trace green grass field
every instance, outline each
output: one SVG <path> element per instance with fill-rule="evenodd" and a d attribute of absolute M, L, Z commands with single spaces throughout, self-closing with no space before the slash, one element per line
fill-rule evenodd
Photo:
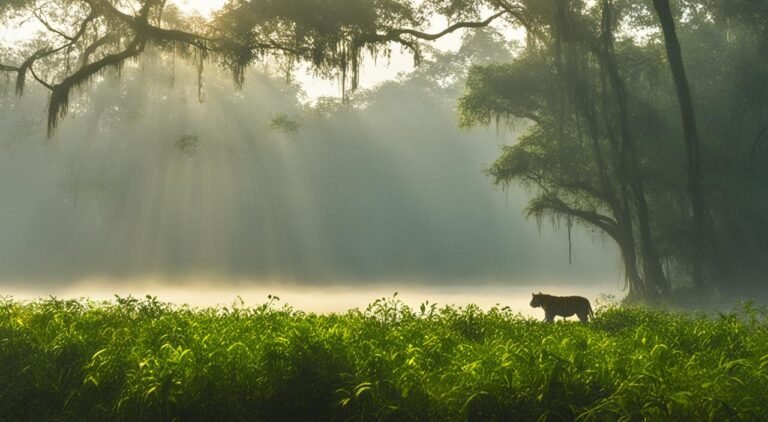
<path fill-rule="evenodd" d="M 364 311 L 353 310 L 341 315 L 314 315 L 278 307 L 274 300 L 256 308 L 196 309 L 169 306 L 152 298 L 137 300 L 129 297 L 110 302 L 66 301 L 51 299 L 28 302 L 0 299 L 0 420 L 277 420 L 742 420 L 768 420 L 768 322 L 765 310 L 747 306 L 737 312 L 705 316 L 688 315 L 638 308 L 604 308 L 588 326 L 573 322 L 547 324 L 523 318 L 509 310 L 423 306 L 414 311 L 393 298 L 377 300 Z"/>

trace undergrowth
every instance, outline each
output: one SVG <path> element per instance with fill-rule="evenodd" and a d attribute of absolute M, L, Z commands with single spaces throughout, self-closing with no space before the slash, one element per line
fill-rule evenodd
<path fill-rule="evenodd" d="M 108 302 L 49 299 L 23 302 L 0 297 L 0 420 L 282 420 L 676 420 L 768 420 L 768 323 L 766 310 L 749 304 L 735 312 L 712 315 L 685 314 L 637 307 L 602 307 L 589 325 L 567 322 L 546 324 L 523 317 L 506 308 L 484 311 L 475 306 L 440 307 L 426 303 L 412 310 L 394 297 L 379 299 L 364 310 L 352 310 L 342 314 L 317 315 L 277 306 L 277 297 L 260 306 L 199 309 L 173 306 L 151 297 L 140 300 L 130 297 Z"/>

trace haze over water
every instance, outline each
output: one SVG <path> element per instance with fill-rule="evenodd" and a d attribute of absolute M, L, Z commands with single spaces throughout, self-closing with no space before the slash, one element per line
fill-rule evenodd
<path fill-rule="evenodd" d="M 309 288 L 307 287 L 257 283 L 223 281 L 215 282 L 186 280 L 177 284 L 153 280 L 136 281 L 117 285 L 103 280 L 95 280 L 90 283 L 80 283 L 59 287 L 50 287 L 39 289 L 18 289 L 14 295 L 14 299 L 29 300 L 51 296 L 67 299 L 115 300 L 115 295 L 122 297 L 132 296 L 141 299 L 148 295 L 157 297 L 159 301 L 201 308 L 212 307 L 255 306 L 268 302 L 270 296 L 279 298 L 273 304 L 277 309 L 287 304 L 294 309 L 314 313 L 343 313 L 352 309 L 365 310 L 367 306 L 377 299 L 395 297 L 416 311 L 422 303 L 437 304 L 438 308 L 448 305 L 463 307 L 471 303 L 485 310 L 495 307 L 509 307 L 512 311 L 528 317 L 539 318 L 543 317 L 542 310 L 529 307 L 532 293 L 544 289 L 548 293 L 558 295 L 578 294 L 589 298 L 595 304 L 605 300 L 618 300 L 618 283 L 611 283 L 583 286 L 545 284 L 541 286 L 482 285 L 432 286 L 411 286 L 407 285 L 371 286 L 340 285 Z"/>
<path fill-rule="evenodd" d="M 565 224 L 556 231 L 522 215 L 528 195 L 519 188 L 499 189 L 482 172 L 499 154 L 499 145 L 515 142 L 515 128 L 459 131 L 453 103 L 417 74 L 357 95 L 357 108 L 345 111 L 330 99 L 311 110 L 299 101 L 298 88 L 256 71 L 250 74 L 243 91 L 235 91 L 227 74 L 207 68 L 200 103 L 194 70 L 180 61 L 171 69 L 158 65 L 150 54 L 125 71 L 119 82 L 108 75 L 76 104 L 51 141 L 45 141 L 44 116 L 45 96 L 32 92 L 21 99 L 5 96 L 0 104 L 7 111 L 2 124 L 9 129 L 0 136 L 0 197 L 12 198 L 0 207 L 0 276 L 4 286 L 1 294 L 28 299 L 47 295 L 109 299 L 115 295 L 156 296 L 161 300 L 200 306 L 230 305 L 240 296 L 248 305 L 263 303 L 269 293 L 280 297 L 282 302 L 309 312 L 342 312 L 400 292 L 398 297 L 414 308 L 426 300 L 440 304 L 503 306 L 538 317 L 528 306 L 531 291 L 595 298 L 600 292 L 620 296 L 622 283 L 618 256 L 611 242 L 574 227 L 571 264 Z"/>

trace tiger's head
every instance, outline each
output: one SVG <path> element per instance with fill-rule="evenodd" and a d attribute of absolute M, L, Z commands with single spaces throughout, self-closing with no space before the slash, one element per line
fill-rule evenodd
<path fill-rule="evenodd" d="M 530 303 L 530 306 L 535 308 L 537 307 L 541 307 L 543 303 L 543 295 L 540 291 L 538 294 L 532 293 L 532 299 Z"/>

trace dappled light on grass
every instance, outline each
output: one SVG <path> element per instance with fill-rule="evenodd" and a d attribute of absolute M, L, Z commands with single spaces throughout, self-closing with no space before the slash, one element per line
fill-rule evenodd
<path fill-rule="evenodd" d="M 442 307 L 427 303 L 411 309 L 395 297 L 378 299 L 363 310 L 353 310 L 343 314 L 315 315 L 280 306 L 276 296 L 256 307 L 196 308 L 171 306 L 152 298 L 119 297 L 111 302 L 71 301 L 52 299 L 23 302 L 4 299 L 0 303 L 0 363 L 4 375 L 0 381 L 0 415 L 11 420 L 122 420 L 177 419 L 338 420 L 353 418 L 423 420 L 533 420 L 543 416 L 550 420 L 614 420 L 619 418 L 681 420 L 766 419 L 768 412 L 762 401 L 768 386 L 768 323 L 765 310 L 753 307 L 713 317 L 678 314 L 639 308 L 598 308 L 596 319 L 588 325 L 565 323 L 546 324 L 523 318 L 508 308 Z"/>

